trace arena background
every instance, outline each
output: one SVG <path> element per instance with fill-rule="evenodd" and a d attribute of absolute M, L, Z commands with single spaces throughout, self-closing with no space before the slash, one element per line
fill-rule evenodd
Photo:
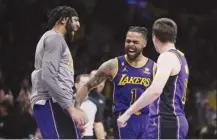
<path fill-rule="evenodd" d="M 0 97 L 0 137 L 5 138 L 40 138 L 40 134 L 33 118 L 28 96 L 31 92 L 30 74 L 34 68 L 34 56 L 36 45 L 42 34 L 44 33 L 47 20 L 47 14 L 53 8 L 58 5 L 68 5 L 73 7 L 78 11 L 80 19 L 81 27 L 79 31 L 76 35 L 73 43 L 70 47 L 74 60 L 75 74 L 88 73 L 92 70 L 97 68 L 103 62 L 111 58 L 124 54 L 124 41 L 127 29 L 131 25 L 135 25 L 146 26 L 149 31 L 149 39 L 147 47 L 143 50 L 145 55 L 156 61 L 158 54 L 155 52 L 151 38 L 151 28 L 153 21 L 160 17 L 168 17 L 173 19 L 178 25 L 178 31 L 177 48 L 184 52 L 188 61 L 190 70 L 190 76 L 188 90 L 188 98 L 186 106 L 186 113 L 190 128 L 189 129 L 188 138 L 217 138 L 216 119 L 216 93 L 217 87 L 216 83 L 217 75 L 217 38 L 216 34 L 217 30 L 217 0 L 118 0 L 0 0 Z M 111 118 L 112 94 L 112 88 L 111 84 L 108 80 L 103 93 L 106 97 L 106 107 L 104 119 L 104 123 L 107 134 L 107 138 L 112 138 L 112 131 L 110 122 Z"/>

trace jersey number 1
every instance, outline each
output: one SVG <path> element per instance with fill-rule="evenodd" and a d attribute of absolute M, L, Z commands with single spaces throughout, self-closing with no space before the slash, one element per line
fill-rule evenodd
<path fill-rule="evenodd" d="M 137 89 L 133 88 L 131 91 L 131 104 L 130 102 L 131 106 L 136 100 L 136 95 Z"/>
<path fill-rule="evenodd" d="M 129 104 L 133 105 L 133 104 L 136 100 L 137 89 L 135 88 L 134 87 L 131 91 L 131 103 Z M 138 111 L 133 114 L 137 115 L 140 115 L 141 113 L 141 111 Z"/>

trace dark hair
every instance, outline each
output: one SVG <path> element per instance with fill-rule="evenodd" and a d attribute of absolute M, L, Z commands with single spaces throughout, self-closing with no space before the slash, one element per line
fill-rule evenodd
<path fill-rule="evenodd" d="M 176 23 L 172 20 L 168 18 L 161 18 L 157 20 L 156 20 L 153 25 L 152 30 L 152 34 L 156 36 L 160 41 L 164 43 L 168 42 L 172 42 L 174 43 L 176 42 L 177 32 L 177 27 Z"/>
<path fill-rule="evenodd" d="M 53 27 L 57 21 L 61 20 L 68 17 L 69 18 L 70 18 L 74 16 L 78 16 L 78 15 L 75 9 L 68 6 L 58 6 L 52 10 L 48 16 L 49 19 L 47 24 L 47 28 L 49 29 L 53 28 Z"/>
<path fill-rule="evenodd" d="M 146 41 L 147 40 L 148 40 L 147 34 L 148 36 L 148 32 L 147 28 L 138 26 L 130 26 L 128 32 L 137 32 L 143 35 Z"/>
<path fill-rule="evenodd" d="M 79 83 L 82 76 L 83 77 L 89 77 L 89 74 L 79 74 L 75 79 L 75 83 Z"/>

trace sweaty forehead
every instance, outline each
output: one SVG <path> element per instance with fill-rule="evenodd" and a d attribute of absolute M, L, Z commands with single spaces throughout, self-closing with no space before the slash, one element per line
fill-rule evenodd
<path fill-rule="evenodd" d="M 143 39 L 143 35 L 142 37 L 141 33 L 135 32 L 128 32 L 127 35 L 127 39 L 134 40 L 138 40 Z"/>

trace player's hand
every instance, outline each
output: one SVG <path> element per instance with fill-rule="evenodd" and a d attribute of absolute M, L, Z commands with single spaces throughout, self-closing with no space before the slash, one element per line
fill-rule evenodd
<path fill-rule="evenodd" d="M 77 123 L 78 127 L 80 128 L 84 127 L 85 124 L 87 124 L 88 120 L 87 116 L 84 111 L 80 109 L 74 108 L 73 112 L 71 114 L 72 119 L 74 119 Z"/>
<path fill-rule="evenodd" d="M 125 113 L 124 114 L 120 116 L 117 120 L 118 127 L 121 128 L 126 126 L 127 124 L 127 122 L 131 115 L 129 115 Z"/>
<path fill-rule="evenodd" d="M 87 126 L 78 126 L 78 128 L 80 129 L 82 136 L 85 131 L 86 127 Z"/>

